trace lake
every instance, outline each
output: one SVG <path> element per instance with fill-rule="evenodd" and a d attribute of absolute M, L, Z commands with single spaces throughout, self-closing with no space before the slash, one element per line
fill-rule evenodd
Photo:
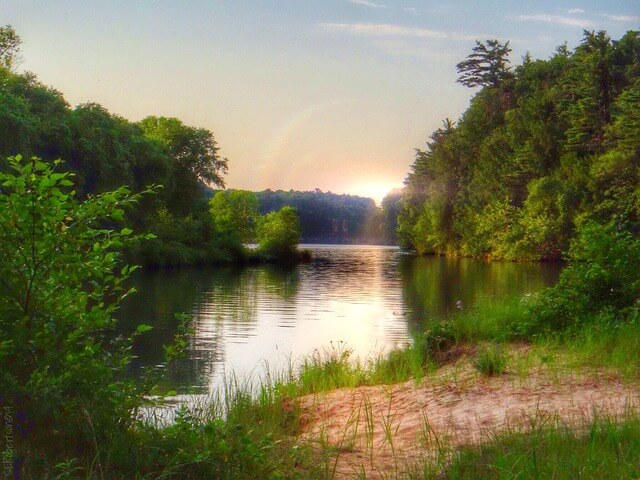
<path fill-rule="evenodd" d="M 183 393 L 204 393 L 219 385 L 223 374 L 262 375 L 267 364 L 272 372 L 321 348 L 349 348 L 362 358 L 405 344 L 431 322 L 445 318 L 455 312 L 459 301 L 464 309 L 470 309 L 478 302 L 537 290 L 556 281 L 561 267 L 557 264 L 537 263 L 487 262 L 479 260 L 437 257 L 415 257 L 393 247 L 367 246 L 301 245 L 313 252 L 313 261 L 287 270 L 266 265 L 237 268 L 202 268 L 139 271 L 132 280 L 139 293 L 126 300 L 118 314 L 122 331 L 131 331 L 140 323 L 150 324 L 154 329 L 138 338 L 134 347 L 136 358 L 132 367 L 135 373 L 143 367 L 160 364 L 163 359 L 163 344 L 169 343 L 179 324 L 175 313 L 187 314 L 192 329 L 187 357 L 176 363 L 168 373 L 163 387 Z"/>

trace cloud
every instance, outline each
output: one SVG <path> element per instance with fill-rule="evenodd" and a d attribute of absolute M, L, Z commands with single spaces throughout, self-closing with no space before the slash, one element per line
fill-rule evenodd
<path fill-rule="evenodd" d="M 567 10 L 567 13 L 572 14 L 581 14 L 585 13 L 585 10 L 580 8 L 574 8 Z"/>
<path fill-rule="evenodd" d="M 354 4 L 361 5 L 373 8 L 387 8 L 387 6 L 385 5 L 372 2 L 365 0 L 347 0 L 351 3 Z"/>
<path fill-rule="evenodd" d="M 443 39 L 466 41 L 478 39 L 478 35 L 472 35 L 460 32 L 454 32 L 440 31 L 399 25 L 389 24 L 359 23 L 320 23 L 319 25 L 324 31 L 333 32 L 341 32 L 356 35 L 380 37 L 409 37 L 420 38 Z"/>
<path fill-rule="evenodd" d="M 612 20 L 622 22 L 629 22 L 640 21 L 640 16 L 617 15 L 612 15 L 606 14 L 604 16 Z"/>
<path fill-rule="evenodd" d="M 403 7 L 403 10 L 412 13 L 416 13 L 418 12 L 417 8 L 413 7 Z"/>
<path fill-rule="evenodd" d="M 556 24 L 586 28 L 595 26 L 594 21 L 572 17 L 567 17 L 554 15 L 539 14 L 535 15 L 522 15 L 514 17 L 521 21 L 537 21 Z"/>
<path fill-rule="evenodd" d="M 456 54 L 428 45 L 424 40 L 412 38 L 413 39 L 383 37 L 385 38 L 378 38 L 372 41 L 373 45 L 385 53 L 390 55 L 436 59 L 448 59 L 456 58 Z"/>

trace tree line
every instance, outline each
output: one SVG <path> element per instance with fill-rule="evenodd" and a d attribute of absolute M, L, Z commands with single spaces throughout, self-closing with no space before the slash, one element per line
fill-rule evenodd
<path fill-rule="evenodd" d="M 337 194 L 316 189 L 312 191 L 280 190 L 267 190 L 250 193 L 255 197 L 256 212 L 263 215 L 276 211 L 286 206 L 295 208 L 300 219 L 301 241 L 305 243 L 372 244 L 394 244 L 396 214 L 388 212 L 390 208 L 378 207 L 372 199 L 355 195 Z M 390 195 L 386 202 L 391 202 L 394 197 Z"/>
<path fill-rule="evenodd" d="M 400 245 L 418 252 L 504 259 L 553 260 L 563 259 L 581 227 L 591 221 L 601 224 L 614 223 L 616 229 L 638 234 L 640 213 L 640 33 L 631 30 L 618 40 L 613 40 L 604 32 L 585 31 L 582 41 L 573 51 L 562 44 L 548 60 L 534 60 L 528 53 L 514 69 L 509 62 L 510 46 L 495 40 L 478 42 L 467 59 L 458 64 L 459 83 L 470 88 L 480 88 L 457 123 L 448 119 L 430 136 L 425 149 L 418 149 L 404 186 L 397 230 Z"/>
<path fill-rule="evenodd" d="M 224 188 L 229 161 L 221 156 L 213 133 L 206 129 L 189 126 L 176 118 L 149 116 L 138 122 L 132 122 L 112 113 L 97 103 L 85 103 L 72 108 L 60 92 L 39 82 L 33 73 L 16 73 L 15 66 L 19 63 L 21 39 L 11 26 L 0 27 L 0 159 L 19 154 L 26 158 L 37 157 L 50 164 L 57 159 L 65 160 L 56 168 L 73 173 L 74 195 L 79 199 L 84 199 L 125 186 L 134 192 L 148 191 L 133 208 L 127 209 L 122 218 L 110 220 L 138 231 L 150 232 L 155 236 L 143 242 L 133 242 L 127 245 L 127 260 L 139 264 L 156 266 L 246 261 L 247 253 L 236 237 L 218 229 L 210 213 L 211 188 Z M 284 212 L 281 217 L 288 219 L 288 244 L 268 247 L 292 253 L 299 239 L 300 231 L 294 212 Z M 271 226 L 270 232 L 277 237 L 281 232 Z M 8 164 L 2 164 L 0 168 L 6 170 Z"/>

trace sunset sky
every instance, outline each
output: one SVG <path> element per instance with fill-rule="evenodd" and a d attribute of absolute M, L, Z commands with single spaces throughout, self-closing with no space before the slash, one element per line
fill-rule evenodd
<path fill-rule="evenodd" d="M 415 148 L 422 148 L 430 132 L 446 117 L 457 119 L 474 92 L 457 84 L 455 65 L 469 53 L 476 39 L 498 38 L 512 43 L 512 62 L 517 63 L 527 50 L 535 57 L 547 58 L 565 39 L 572 48 L 580 41 L 583 29 L 606 30 L 614 38 L 640 26 L 640 0 L 558 1 L 392 1 L 388 0 L 274 1 L 108 1 L 0 0 L 0 24 L 12 24 L 24 41 L 22 69 L 34 71 L 42 82 L 61 90 L 72 105 L 92 101 L 134 122 L 149 115 L 176 116 L 188 124 L 211 129 L 229 162 L 228 187 L 252 189 L 319 189 L 370 196 L 379 201 L 388 190 L 401 185 L 412 161 Z"/>

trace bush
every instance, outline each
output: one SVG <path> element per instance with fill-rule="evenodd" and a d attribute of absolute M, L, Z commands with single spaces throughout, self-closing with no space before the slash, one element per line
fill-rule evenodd
<path fill-rule="evenodd" d="M 269 213 L 260 219 L 257 230 L 258 250 L 260 254 L 269 259 L 284 260 L 293 259 L 297 259 L 297 246 L 300 240 L 301 233 L 298 216 L 294 207 L 286 206 L 278 211 Z"/>
<path fill-rule="evenodd" d="M 122 283 L 135 268 L 119 265 L 118 250 L 135 238 L 130 229 L 116 227 L 123 218 L 124 208 L 136 202 L 139 196 L 133 196 L 124 188 L 79 201 L 75 199 L 69 174 L 54 171 L 61 161 L 55 161 L 53 167 L 36 158 L 26 161 L 19 156 L 9 158 L 0 170 L 0 212 L 0 366 L 0 407 L 13 413 L 16 436 L 14 444 L 14 478 L 30 477 L 37 478 L 46 461 L 52 464 L 61 458 L 88 458 L 100 462 L 99 445 L 122 435 L 135 420 L 136 410 L 143 402 L 143 390 L 120 376 L 129 361 L 129 343 L 113 334 L 114 321 L 112 314 L 120 300 L 130 293 Z"/>
<path fill-rule="evenodd" d="M 439 322 L 432 325 L 423 333 L 422 338 L 417 340 L 421 358 L 425 364 L 432 362 L 438 363 L 442 363 L 446 361 L 448 356 L 449 351 L 455 344 L 457 340 L 457 331 L 455 325 L 450 322 Z"/>
<path fill-rule="evenodd" d="M 632 236 L 628 231 L 618 230 L 613 222 L 603 225 L 588 220 L 579 229 L 578 235 L 570 249 L 571 264 L 562 271 L 559 281 L 555 286 L 542 293 L 532 307 L 532 312 L 537 328 L 548 331 L 562 329 L 572 326 L 580 326 L 590 319 L 607 318 L 611 321 L 618 322 L 626 318 L 640 297 L 640 240 Z"/>

